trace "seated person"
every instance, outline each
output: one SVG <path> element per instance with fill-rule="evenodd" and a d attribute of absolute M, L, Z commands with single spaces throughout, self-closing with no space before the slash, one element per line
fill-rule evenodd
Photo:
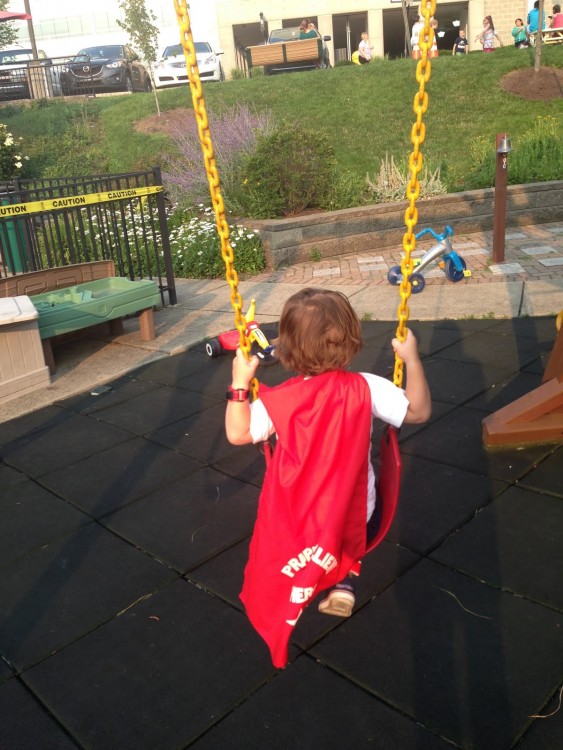
<path fill-rule="evenodd" d="M 563 29 L 563 13 L 561 13 L 561 8 L 559 4 L 555 4 L 553 7 L 553 14 L 551 20 L 550 27 L 556 29 Z"/>
<path fill-rule="evenodd" d="M 304 19 L 301 23 L 299 27 L 300 31 L 299 38 L 301 40 L 303 39 L 316 38 L 320 36 L 313 23 L 308 19 Z"/>
<path fill-rule="evenodd" d="M 523 21 L 520 17 L 515 20 L 515 25 L 512 31 L 512 35 L 514 39 L 514 43 L 517 48 L 523 48 L 529 46 L 528 38 L 526 32 Z"/>

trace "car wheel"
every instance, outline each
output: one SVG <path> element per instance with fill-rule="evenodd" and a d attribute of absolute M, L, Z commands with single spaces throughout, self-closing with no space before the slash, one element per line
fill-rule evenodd
<path fill-rule="evenodd" d="M 221 356 L 222 350 L 221 344 L 218 339 L 215 338 L 208 341 L 205 346 L 205 350 L 208 356 L 212 358 L 216 358 Z"/>
<path fill-rule="evenodd" d="M 126 77 L 125 86 L 126 86 L 125 90 L 130 93 L 132 93 L 134 89 L 133 90 L 133 85 L 132 78 L 129 76 Z"/>
<path fill-rule="evenodd" d="M 150 92 L 152 91 L 152 83 L 150 78 L 151 77 L 147 75 L 145 83 L 145 92 L 149 93 Z"/>
<path fill-rule="evenodd" d="M 225 80 L 225 75 L 222 67 L 221 64 L 219 68 L 220 72 L 220 75 L 219 79 L 221 82 Z"/>

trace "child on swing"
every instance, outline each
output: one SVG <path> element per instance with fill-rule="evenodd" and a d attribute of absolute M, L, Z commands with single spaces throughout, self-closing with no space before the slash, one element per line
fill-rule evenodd
<path fill-rule="evenodd" d="M 414 335 L 408 330 L 405 342 L 393 338 L 392 347 L 405 364 L 408 375 L 405 391 L 385 379 L 370 373 L 352 373 L 346 369 L 362 346 L 360 322 L 346 297 L 339 292 L 307 288 L 289 297 L 282 311 L 275 354 L 285 368 L 300 373 L 274 389 L 261 385 L 258 399 L 249 404 L 249 386 L 258 366 L 257 356 L 247 360 L 241 350 L 237 350 L 232 369 L 232 383 L 227 393 L 226 434 L 232 444 L 260 443 L 276 433 L 276 447 L 265 476 L 241 597 L 251 622 L 269 646 L 275 667 L 286 666 L 288 639 L 305 605 L 318 590 L 331 589 L 318 606 L 321 613 L 349 617 L 355 602 L 351 570 L 366 552 L 366 543 L 376 535 L 380 514 L 375 492 L 375 475 L 370 459 L 373 416 L 398 427 L 403 423 L 422 423 L 430 417 L 431 399 Z"/>

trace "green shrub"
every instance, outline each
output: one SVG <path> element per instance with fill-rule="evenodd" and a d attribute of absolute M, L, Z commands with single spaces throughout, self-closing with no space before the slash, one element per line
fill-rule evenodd
<path fill-rule="evenodd" d="M 354 64 L 351 60 L 343 59 L 342 59 L 335 62 L 334 67 L 340 67 L 352 65 Z"/>
<path fill-rule="evenodd" d="M 272 133 L 260 138 L 254 153 L 244 163 L 244 176 L 240 188 L 234 196 L 245 215 L 257 218 L 269 218 L 294 215 L 309 207 L 318 207 L 328 200 L 336 167 L 333 149 L 324 133 L 302 125 L 285 123 Z"/>
<path fill-rule="evenodd" d="M 376 179 L 372 180 L 368 173 L 366 177 L 367 189 L 372 195 L 376 203 L 381 203 L 406 199 L 406 193 L 407 185 L 411 178 L 410 170 L 406 164 L 401 168 L 396 165 L 394 158 L 386 153 L 385 158 L 381 161 L 380 171 Z M 445 194 L 447 190 L 441 180 L 440 166 L 432 172 L 427 165 L 418 176 L 420 187 L 420 195 L 422 199 L 441 194 Z"/>
<path fill-rule="evenodd" d="M 246 74 L 244 70 L 241 68 L 236 67 L 238 68 L 232 68 L 230 72 L 230 76 L 231 80 L 240 80 L 246 78 Z"/>
<path fill-rule="evenodd" d="M 563 172 L 563 137 L 554 117 L 547 116 L 536 118 L 531 128 L 518 138 L 512 139 L 512 151 L 508 156 L 508 184 L 520 184 L 548 181 L 561 179 Z M 481 136 L 470 141 L 470 151 L 474 167 L 466 177 L 465 188 L 470 189 L 489 187 L 495 183 L 496 157 L 494 146 L 489 140 Z"/>

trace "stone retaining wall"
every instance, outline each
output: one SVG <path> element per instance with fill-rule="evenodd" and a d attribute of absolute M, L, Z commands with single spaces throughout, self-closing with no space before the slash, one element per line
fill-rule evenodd
<path fill-rule="evenodd" d="M 244 223 L 259 230 L 269 264 L 272 268 L 345 254 L 373 252 L 379 249 L 401 243 L 404 232 L 404 213 L 409 203 L 403 201 L 274 220 L 257 220 Z M 429 227 L 440 233 L 447 223 L 454 229 L 454 234 L 468 233 L 493 229 L 494 188 L 449 194 L 418 202 L 418 230 Z M 506 223 L 510 228 L 534 224 L 563 221 L 563 181 L 508 186 L 507 193 Z"/>

